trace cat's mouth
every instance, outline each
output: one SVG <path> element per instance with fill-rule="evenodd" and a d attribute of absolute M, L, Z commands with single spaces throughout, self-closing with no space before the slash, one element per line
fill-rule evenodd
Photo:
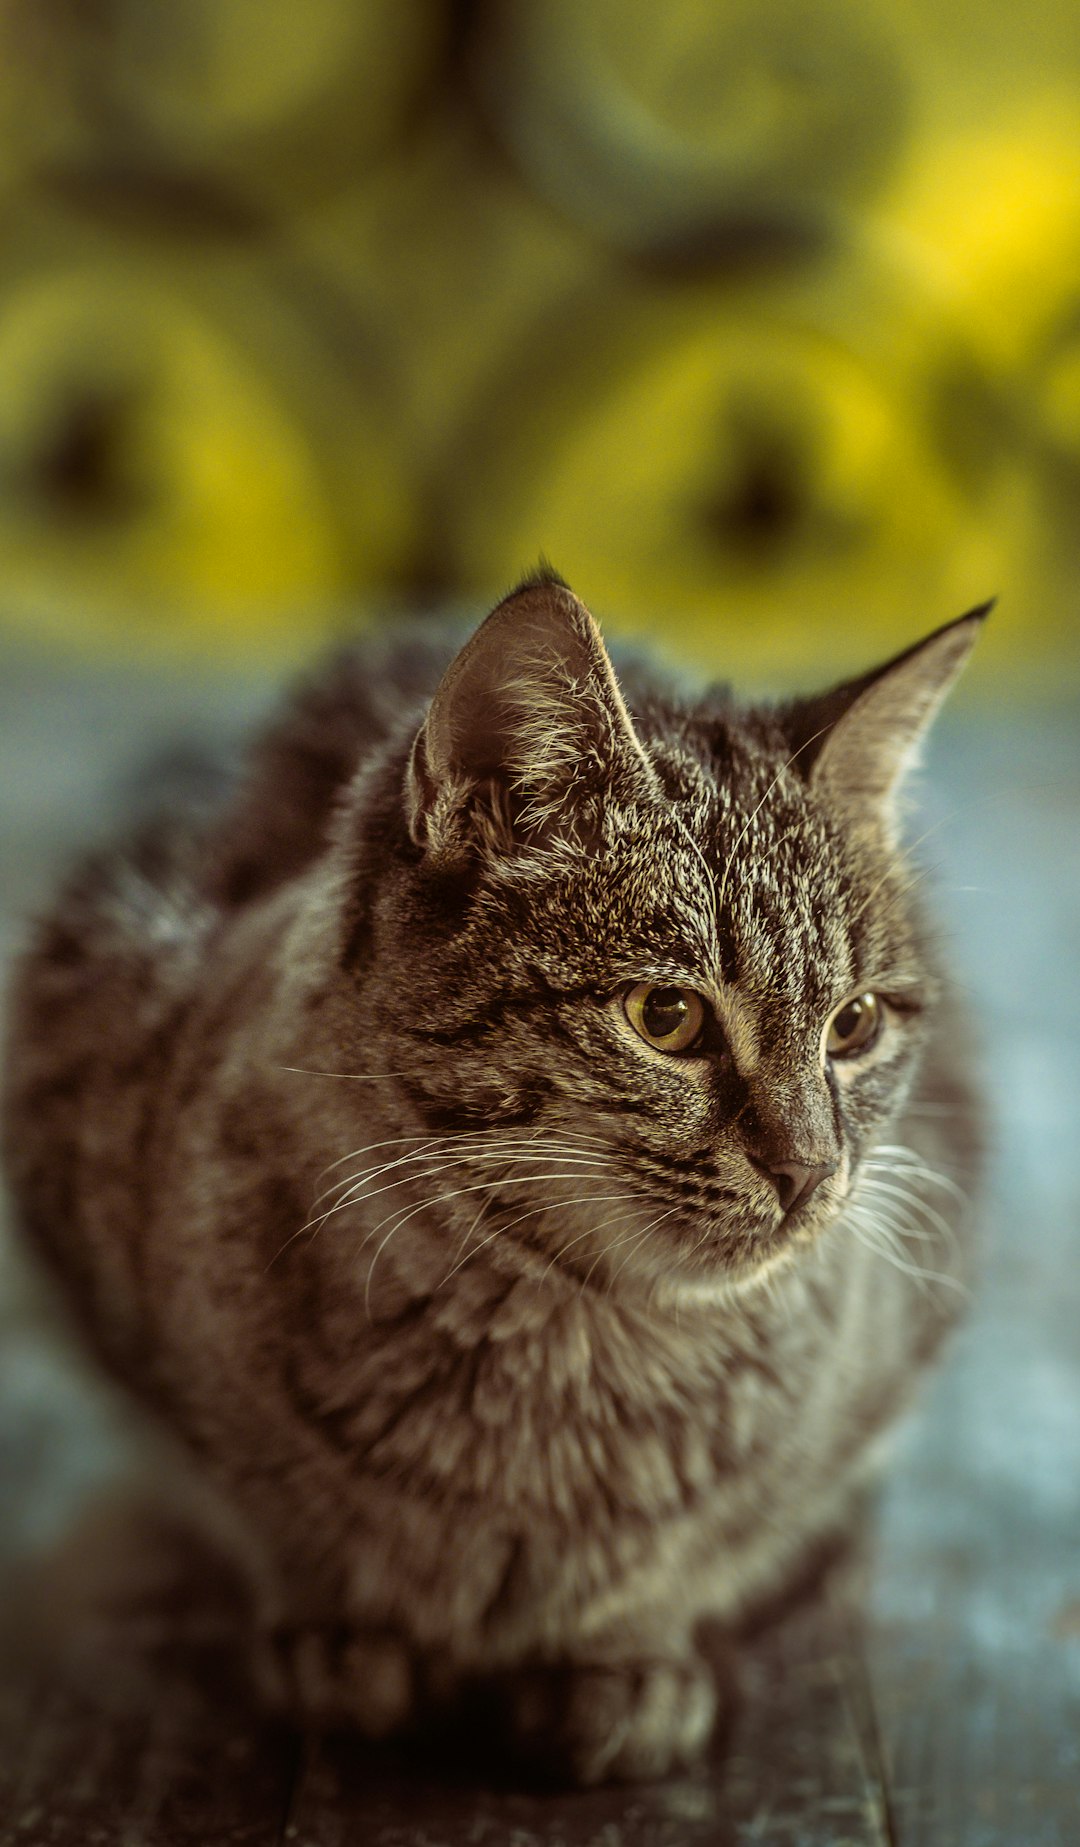
<path fill-rule="evenodd" d="M 722 1285 L 747 1281 L 815 1244 L 842 1209 L 847 1189 L 838 1181 L 818 1189 L 812 1198 L 793 1204 L 787 1211 L 769 1210 L 734 1189 L 714 1190 L 706 1206 L 690 1207 L 681 1202 L 665 1223 L 655 1226 L 655 1236 L 644 1237 L 617 1274 L 623 1281 L 655 1281 L 661 1274 L 669 1284 Z"/>

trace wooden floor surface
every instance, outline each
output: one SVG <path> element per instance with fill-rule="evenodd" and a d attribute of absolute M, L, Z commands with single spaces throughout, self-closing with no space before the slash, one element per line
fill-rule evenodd
<path fill-rule="evenodd" d="M 1080 726 L 1072 713 L 952 720 L 939 743 L 925 816 L 952 960 L 983 1021 L 985 1079 L 995 1118 L 993 1166 L 984 1222 L 984 1274 L 967 1326 L 899 1444 L 880 1520 L 878 1554 L 865 1621 L 857 1623 L 834 1597 L 765 1639 L 748 1664 L 747 1695 L 733 1733 L 700 1773 L 649 1789 L 546 1796 L 488 1786 L 474 1771 L 425 1770 L 402 1758 L 297 1737 L 252 1718 L 207 1649 L 152 1649 L 152 1670 L 126 1632 L 72 1633 L 49 1667 L 9 1672 L 0 1691 L 0 1844 L 21 1847 L 284 1847 L 668 1847 L 761 1842 L 789 1847 L 1080 1847 L 1080 982 Z M 264 690 L 51 674 L 12 665 L 0 677 L 0 952 L 7 954 L 71 848 L 94 833 L 138 778 L 146 751 L 223 735 Z M 94 1494 L 132 1471 L 132 1447 L 109 1407 L 49 1333 L 14 1258 L 0 1249 L 0 1571 L 11 1589 L 28 1558 L 47 1559 Z"/>

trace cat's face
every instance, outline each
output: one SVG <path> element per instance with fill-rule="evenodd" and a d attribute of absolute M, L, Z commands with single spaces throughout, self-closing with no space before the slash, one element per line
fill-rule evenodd
<path fill-rule="evenodd" d="M 444 680 L 414 757 L 407 794 L 417 855 L 395 899 L 400 928 L 379 1010 L 379 1033 L 417 1116 L 443 1146 L 479 1234 L 604 1285 L 712 1287 L 754 1274 L 813 1239 L 841 1208 L 863 1158 L 904 1097 L 935 992 L 908 908 L 909 875 L 890 835 L 889 802 L 905 756 L 971 641 L 956 629 L 850 694 L 774 713 L 663 708 L 631 719 L 617 690 L 590 621 L 564 590 L 545 584 L 503 605 Z"/>

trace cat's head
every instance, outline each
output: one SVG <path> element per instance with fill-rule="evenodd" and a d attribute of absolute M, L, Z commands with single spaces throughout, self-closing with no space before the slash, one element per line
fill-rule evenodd
<path fill-rule="evenodd" d="M 771 708 L 742 706 L 720 692 L 689 702 L 631 674 L 625 699 L 592 616 L 559 580 L 543 576 L 502 602 L 451 663 L 412 747 L 378 909 L 372 1019 L 380 1057 L 395 1074 L 414 1129 L 433 1138 L 429 1167 L 465 1254 L 483 1237 L 525 1263 L 535 1258 L 622 1288 L 665 1278 L 694 1287 L 746 1277 L 814 1238 L 844 1204 L 859 1164 L 905 1098 L 937 996 L 908 894 L 913 875 L 898 846 L 898 791 L 927 727 L 973 644 L 983 610 L 959 619 L 880 669 L 824 695 Z"/>

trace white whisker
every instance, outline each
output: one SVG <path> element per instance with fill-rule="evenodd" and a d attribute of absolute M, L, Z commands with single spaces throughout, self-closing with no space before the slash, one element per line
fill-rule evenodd
<path fill-rule="evenodd" d="M 880 1222 L 863 1208 L 851 1206 L 845 1214 L 844 1220 L 858 1241 L 871 1254 L 880 1257 L 900 1272 L 908 1276 L 919 1285 L 923 1293 L 929 1293 L 926 1284 L 936 1283 L 966 1296 L 970 1293 L 963 1282 L 948 1273 L 930 1270 L 908 1262 L 897 1252 Z"/>
<path fill-rule="evenodd" d="M 442 1157 L 442 1166 L 463 1165 L 470 1161 L 492 1165 L 550 1160 L 574 1163 L 582 1167 L 607 1166 L 608 1162 L 600 1155 L 557 1147 L 524 1149 L 518 1144 L 493 1144 L 460 1148 L 451 1155 Z M 387 1173 L 423 1162 L 440 1160 L 440 1150 L 424 1150 L 349 1176 L 318 1193 L 313 1206 L 336 1193 L 341 1195 L 333 1211 L 355 1198 L 372 1198 L 382 1192 L 438 1169 L 418 1168 L 416 1172 L 403 1173 L 398 1180 L 365 1194 L 364 1188 Z"/>
<path fill-rule="evenodd" d="M 455 1199 L 479 1192 L 490 1192 L 497 1186 L 549 1184 L 553 1181 L 580 1179 L 580 1173 L 530 1174 L 496 1182 L 489 1180 L 428 1197 L 413 1206 L 388 1215 L 366 1234 L 359 1247 L 362 1251 L 388 1221 L 392 1220 L 389 1231 L 378 1248 L 370 1266 L 365 1291 L 365 1308 L 368 1303 L 371 1279 L 376 1262 L 390 1240 L 403 1226 L 420 1213 L 434 1206 L 445 1205 Z M 555 1200 L 547 1203 L 543 1209 L 569 1205 L 580 1202 Z M 501 1225 L 482 1242 L 481 1246 L 500 1234 Z M 449 1274 L 443 1281 L 449 1281 Z"/>

